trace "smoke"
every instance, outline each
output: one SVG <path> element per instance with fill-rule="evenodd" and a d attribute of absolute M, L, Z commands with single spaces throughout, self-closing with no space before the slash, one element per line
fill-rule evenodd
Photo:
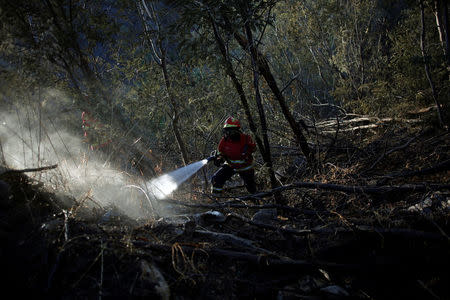
<path fill-rule="evenodd" d="M 145 197 L 140 189 L 126 188 L 132 185 L 140 186 L 139 179 L 113 168 L 106 158 L 104 161 L 98 151 L 91 150 L 87 144 L 82 141 L 83 133 L 81 126 L 81 112 L 72 106 L 72 101 L 57 90 L 48 90 L 39 94 L 39 99 L 31 99 L 29 105 L 18 105 L 13 102 L 7 103 L 0 114 L 0 154 L 10 168 L 19 169 L 42 167 L 57 164 L 57 169 L 27 174 L 33 178 L 44 183 L 47 188 L 55 192 L 68 194 L 74 197 L 78 202 L 91 207 L 100 206 L 104 208 L 115 206 L 132 219 L 153 217 L 152 204 L 155 199 Z"/>

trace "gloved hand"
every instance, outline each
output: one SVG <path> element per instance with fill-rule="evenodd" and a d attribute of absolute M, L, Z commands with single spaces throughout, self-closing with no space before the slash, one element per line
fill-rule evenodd
<path fill-rule="evenodd" d="M 218 167 L 220 167 L 224 161 L 224 160 L 222 156 L 218 155 L 218 157 L 217 155 L 214 161 L 214 165 Z"/>
<path fill-rule="evenodd" d="M 208 158 L 209 161 L 212 160 L 215 166 L 220 167 L 223 162 L 224 161 L 222 156 L 220 156 L 220 154 L 217 150 L 213 150 L 215 151 L 212 151 L 210 155 L 211 155 L 210 158 Z"/>
<path fill-rule="evenodd" d="M 217 157 L 219 154 L 218 150 L 213 150 L 210 154 L 211 157 Z"/>

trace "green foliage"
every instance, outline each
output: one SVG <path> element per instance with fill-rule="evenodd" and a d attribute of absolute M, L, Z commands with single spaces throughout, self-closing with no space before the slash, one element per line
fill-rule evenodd
<path fill-rule="evenodd" d="M 142 18 L 139 6 L 143 2 L 126 0 L 76 1 L 0 1 L 0 91 L 6 98 L 9 93 L 35 89 L 40 86 L 57 88 L 73 98 L 77 108 L 89 110 L 105 125 L 105 130 L 115 137 L 120 137 L 131 127 L 136 137 L 145 136 L 153 148 L 160 148 L 162 153 L 178 153 L 171 122 L 176 108 L 179 112 L 179 125 L 191 156 L 198 158 L 213 149 L 220 135 L 219 124 L 228 115 L 236 115 L 244 121 L 244 114 L 236 91 L 225 71 L 224 60 L 214 37 L 213 22 L 224 42 L 232 67 L 243 87 L 252 112 L 256 114 L 250 57 L 235 40 L 233 33 L 243 34 L 244 24 L 249 23 L 259 50 L 264 54 L 293 114 L 298 118 L 314 119 L 335 114 L 334 110 L 318 108 L 319 104 L 330 103 L 344 106 L 348 112 L 385 116 L 400 116 L 417 107 L 428 106 L 433 103 L 420 50 L 420 11 L 416 1 L 324 0 L 246 1 L 242 0 L 222 1 L 147 1 L 156 11 L 162 26 L 158 27 L 148 18 Z M 427 29 L 425 43 L 432 76 L 441 102 L 448 101 L 449 83 L 431 4 L 426 2 L 425 12 Z M 271 137 L 278 143 L 290 143 L 290 134 L 286 129 L 286 122 L 266 82 L 259 80 L 269 127 L 284 134 Z M 176 100 L 175 106 L 169 101 L 163 75 L 151 41 L 164 46 L 167 51 L 170 88 Z M 27 99 L 25 94 L 17 99 Z"/>

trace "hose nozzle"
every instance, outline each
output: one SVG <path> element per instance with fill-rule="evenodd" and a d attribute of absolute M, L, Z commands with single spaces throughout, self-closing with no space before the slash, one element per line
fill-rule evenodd
<path fill-rule="evenodd" d="M 212 161 L 216 159 L 216 156 L 211 156 L 207 158 L 206 158 L 208 162 Z"/>

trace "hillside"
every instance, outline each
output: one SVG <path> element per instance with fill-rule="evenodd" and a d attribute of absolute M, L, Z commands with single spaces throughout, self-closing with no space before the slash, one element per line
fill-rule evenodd
<path fill-rule="evenodd" d="M 147 299 L 449 299 L 450 127 L 450 33 L 446 0 L 107 0 L 85 1 L 59 0 L 0 0 L 0 259 L 3 269 L 2 292 L 15 298 L 71 299 L 90 298 Z"/>
<path fill-rule="evenodd" d="M 390 124 L 373 130 L 358 130 L 337 141 L 326 153 L 333 158 L 311 177 L 311 169 L 297 170 L 295 177 L 284 176 L 285 184 L 274 193 L 267 191 L 249 197 L 238 187 L 230 187 L 225 196 L 215 199 L 202 192 L 195 180 L 183 185 L 170 199 L 162 200 L 160 204 L 168 205 L 171 213 L 165 216 L 138 220 L 129 218 L 118 209 L 85 208 L 82 201 L 68 198 L 63 201 L 36 181 L 33 173 L 9 171 L 1 173 L 0 178 L 10 186 L 11 200 L 2 199 L 1 255 L 8 277 L 3 281 L 4 289 L 17 296 L 27 293 L 48 298 L 69 299 L 102 297 L 122 299 L 148 297 L 164 299 L 259 298 L 298 299 L 448 299 L 449 233 L 450 196 L 449 191 L 449 132 Z M 275 204 L 274 197 L 284 197 L 286 205 Z"/>

